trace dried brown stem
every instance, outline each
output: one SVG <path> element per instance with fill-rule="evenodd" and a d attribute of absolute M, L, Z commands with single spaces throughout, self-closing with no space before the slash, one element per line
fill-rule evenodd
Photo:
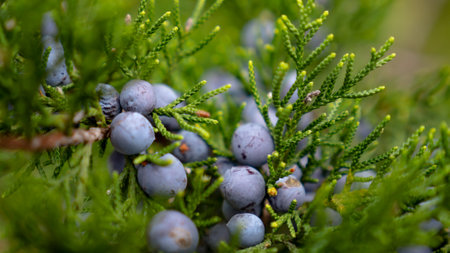
<path fill-rule="evenodd" d="M 32 139 L 25 139 L 21 137 L 5 136 L 0 136 L 0 149 L 16 150 L 39 151 L 57 148 L 57 147 L 64 146 L 75 145 L 83 143 L 91 143 L 108 137 L 109 132 L 109 128 L 96 128 L 94 127 L 87 130 L 83 129 L 74 129 L 71 135 L 67 136 L 60 132 L 55 132 L 33 137 Z"/>

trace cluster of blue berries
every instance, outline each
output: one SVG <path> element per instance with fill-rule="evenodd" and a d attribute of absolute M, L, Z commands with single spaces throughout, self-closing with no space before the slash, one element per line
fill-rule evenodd
<path fill-rule="evenodd" d="M 274 144 L 271 136 L 265 127 L 252 123 L 241 125 L 235 132 L 232 144 L 236 159 L 241 165 L 237 166 L 229 160 L 224 158 L 219 159 L 218 163 L 224 176 L 224 181 L 221 186 L 221 191 L 224 197 L 224 214 L 229 221 L 226 226 L 228 235 L 239 233 L 240 247 L 247 247 L 262 242 L 264 235 L 264 226 L 260 218 L 262 207 L 262 202 L 265 196 L 265 180 L 259 171 L 249 165 L 258 167 L 267 162 L 267 155 L 273 152 Z M 107 84 L 98 84 L 97 91 L 101 107 L 106 119 L 111 120 L 110 140 L 115 150 L 111 155 L 109 160 L 113 170 L 120 172 L 125 164 L 125 156 L 144 153 L 155 140 L 155 134 L 152 126 L 150 113 L 156 108 L 164 106 L 170 103 L 179 96 L 166 85 L 154 85 L 142 80 L 132 80 L 125 85 L 120 94 L 111 86 Z M 160 159 L 165 161 L 170 160 L 169 165 L 161 166 L 151 163 L 136 165 L 138 183 L 144 192 L 151 197 L 164 197 L 169 198 L 186 189 L 187 183 L 187 176 L 183 163 L 205 160 L 209 157 L 210 150 L 208 145 L 199 135 L 182 129 L 177 133 L 184 137 L 180 144 L 172 153 L 164 155 Z M 193 252 L 198 242 L 198 232 L 190 219 L 179 212 L 173 211 L 166 211 L 155 216 L 149 226 L 148 236 L 150 247 L 167 252 Z M 173 129 L 180 128 L 174 119 L 168 117 L 162 123 Z M 215 236 L 211 234 L 208 238 L 210 247 L 217 247 L 218 243 Z M 164 239 L 160 236 L 156 237 L 151 235 L 165 233 L 170 238 Z M 224 241 L 228 240 L 230 236 L 224 236 Z M 215 233 L 224 234 L 216 231 L 211 229 Z"/>
<path fill-rule="evenodd" d="M 106 119 L 111 120 L 110 131 L 110 139 L 115 151 L 111 154 L 110 163 L 113 170 L 120 172 L 125 164 L 124 155 L 136 155 L 145 153 L 155 140 L 155 133 L 151 122 L 153 121 L 150 114 L 156 108 L 164 107 L 178 98 L 178 94 L 168 86 L 163 84 L 152 85 L 144 80 L 130 80 L 123 88 L 120 94 L 109 84 L 99 84 L 96 90 L 99 97 L 99 102 Z M 138 183 L 146 194 L 150 196 L 172 197 L 187 187 L 187 176 L 182 163 L 205 160 L 209 153 L 209 147 L 197 134 L 183 130 L 178 133 L 184 137 L 180 146 L 170 154 L 163 155 L 160 159 L 164 161 L 170 160 L 165 167 L 154 164 L 136 165 L 137 171 Z M 175 118 L 167 117 L 161 117 L 162 123 L 170 129 L 175 130 L 180 128 Z"/>
<path fill-rule="evenodd" d="M 205 74 L 205 79 L 209 80 L 206 90 L 216 89 L 223 84 L 232 83 L 231 98 L 237 103 L 247 102 L 242 115 L 243 123 L 235 129 L 231 141 L 231 149 L 234 159 L 219 157 L 215 164 L 223 180 L 220 186 L 220 192 L 223 196 L 222 211 L 227 223 L 219 223 L 207 230 L 203 242 L 213 251 L 217 250 L 221 242 L 229 242 L 232 236 L 238 236 L 239 247 L 246 248 L 260 243 L 264 240 L 265 227 L 261 217 L 265 200 L 276 212 L 287 212 L 295 199 L 298 208 L 308 200 L 305 189 L 300 181 L 303 171 L 296 165 L 288 169 L 292 174 L 277 181 L 277 194 L 267 195 L 266 183 L 262 172 L 267 164 L 267 157 L 275 151 L 275 145 L 268 128 L 254 101 L 249 99 L 242 85 L 236 77 L 221 71 L 213 69 Z M 113 170 L 120 172 L 126 164 L 125 156 L 143 154 L 155 140 L 154 123 L 151 114 L 155 108 L 164 107 L 178 98 L 179 94 L 168 86 L 163 84 L 151 84 L 142 80 L 131 80 L 125 85 L 120 93 L 108 84 L 98 84 L 97 91 L 101 107 L 106 119 L 111 122 L 110 140 L 115 150 L 111 155 L 109 161 Z M 173 150 L 171 154 L 166 154 L 159 158 L 169 163 L 165 166 L 149 163 L 136 165 L 138 183 L 144 192 L 150 197 L 170 198 L 187 188 L 188 176 L 182 163 L 187 163 L 206 160 L 210 154 L 210 147 L 198 134 L 181 129 L 174 117 L 160 116 L 162 123 L 170 131 L 175 131 L 183 137 L 178 147 Z M 152 250 L 167 252 L 196 252 L 199 242 L 199 233 L 192 220 L 178 211 L 169 210 L 158 213 L 151 221 L 148 227 L 147 237 L 149 245 Z M 259 35 L 263 35 L 267 32 L 264 27 L 260 27 L 262 21 L 252 21 L 245 29 L 250 33 L 255 32 Z M 291 73 L 283 85 L 284 90 L 288 89 L 296 75 Z M 269 108 L 269 114 L 272 125 L 278 121 L 274 108 Z M 247 47 L 256 47 L 258 43 L 246 40 Z M 269 37 L 263 37 L 263 42 L 268 43 Z M 225 98 L 221 95 L 218 102 L 223 102 Z M 180 102 L 177 107 L 186 105 Z M 265 20 L 263 25 L 267 25 Z"/>
<path fill-rule="evenodd" d="M 178 94 L 168 86 L 163 84 L 152 85 L 144 80 L 131 80 L 123 88 L 120 94 L 109 84 L 99 84 L 96 90 L 99 98 L 99 102 L 106 119 L 111 120 L 110 131 L 110 139 L 115 151 L 110 155 L 109 162 L 111 170 L 121 173 L 126 163 L 125 156 L 145 153 L 155 140 L 155 134 L 152 124 L 153 120 L 150 114 L 154 109 L 166 106 L 178 98 Z M 206 159 L 209 153 L 209 147 L 197 134 L 183 130 L 178 133 L 184 137 L 180 146 L 170 154 L 163 155 L 160 159 L 164 161 L 171 161 L 165 166 L 149 163 L 140 164 L 136 166 L 138 183 L 144 192 L 150 197 L 158 197 L 169 198 L 174 196 L 179 192 L 184 191 L 187 185 L 187 175 L 182 162 L 200 161 Z M 148 227 L 147 238 L 151 249 L 166 252 L 194 252 L 198 246 L 199 236 L 196 226 L 188 217 L 177 211 L 164 211 L 154 216 Z M 161 121 L 166 128 L 173 131 L 181 129 L 176 120 L 170 117 L 162 116 Z"/>
<path fill-rule="evenodd" d="M 274 151 L 274 143 L 265 125 L 260 125 L 263 120 L 257 115 L 256 119 L 249 117 L 245 124 L 236 129 L 232 142 L 232 150 L 239 165 L 225 158 L 219 158 L 216 164 L 225 179 L 220 188 L 224 197 L 223 211 L 228 223 L 217 224 L 208 230 L 204 240 L 210 249 L 216 251 L 222 241 L 229 242 L 232 235 L 239 235 L 239 246 L 248 247 L 263 242 L 265 226 L 259 217 L 262 211 L 262 203 L 265 196 L 265 180 L 256 168 L 267 162 L 267 155 Z M 114 150 L 107 161 L 111 170 L 121 174 L 127 164 L 127 156 L 144 155 L 155 140 L 154 121 L 151 115 L 154 109 L 166 106 L 178 98 L 179 94 L 166 84 L 152 84 L 143 80 L 130 80 L 122 89 L 120 93 L 111 85 L 102 83 L 97 85 L 96 90 L 102 112 L 110 126 L 110 140 Z M 183 137 L 179 146 L 170 154 L 163 155 L 159 159 L 167 163 L 163 166 L 151 163 L 144 163 L 136 165 L 138 184 L 149 197 L 170 198 L 186 189 L 188 178 L 183 163 L 187 163 L 205 160 L 210 156 L 210 147 L 198 134 L 181 129 L 176 119 L 161 115 L 160 120 L 167 130 L 176 132 Z M 199 241 L 199 234 L 195 225 L 189 217 L 177 211 L 168 210 L 156 214 L 148 225 L 147 236 L 149 247 L 153 250 L 167 252 L 196 252 Z M 44 51 L 50 49 L 48 56 L 46 70 L 46 83 L 51 86 L 62 86 L 72 83 L 64 56 L 64 49 L 58 38 L 58 28 L 50 13 L 46 13 L 43 18 L 41 30 Z M 237 103 L 243 102 L 247 97 L 242 85 L 233 75 L 215 70 L 206 73 L 205 79 L 211 79 L 206 89 L 208 91 L 219 88 L 223 84 L 233 83 L 230 95 Z M 260 33 L 249 26 L 249 33 L 256 32 L 258 36 L 273 33 L 265 30 Z M 247 109 L 250 116 L 256 107 Z M 271 108 L 274 123 L 277 119 L 274 112 Z M 248 47 L 254 47 L 253 42 L 245 43 Z M 175 107 L 186 106 L 183 101 Z"/>

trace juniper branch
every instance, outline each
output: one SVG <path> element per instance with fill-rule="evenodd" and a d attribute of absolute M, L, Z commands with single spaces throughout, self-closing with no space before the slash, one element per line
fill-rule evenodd
<path fill-rule="evenodd" d="M 147 38 L 149 37 L 156 32 L 167 19 L 170 18 L 172 12 L 168 11 L 162 15 L 145 33 Z"/>
<path fill-rule="evenodd" d="M 282 81 L 289 67 L 288 63 L 281 62 L 277 68 L 272 82 L 273 92 L 273 103 L 276 109 L 277 109 L 281 106 L 280 95 L 280 90 Z"/>
<path fill-rule="evenodd" d="M 216 0 L 212 6 L 201 16 L 198 19 L 193 25 L 189 32 L 191 32 L 196 29 L 201 25 L 206 22 L 213 13 L 217 11 L 224 1 L 225 0 Z"/>
<path fill-rule="evenodd" d="M 198 43 L 198 45 L 191 49 L 180 53 L 180 58 L 188 57 L 193 55 L 206 46 L 210 41 L 214 39 L 214 38 L 220 30 L 220 26 L 216 26 L 202 41 Z"/>
<path fill-rule="evenodd" d="M 0 136 L 0 148 L 5 149 L 16 150 L 39 151 L 53 149 L 58 147 L 72 145 L 76 145 L 84 143 L 92 143 L 101 139 L 106 138 L 109 132 L 109 128 L 96 128 L 94 127 L 87 130 L 81 129 L 74 129 L 69 137 L 61 132 L 56 132 L 33 137 L 33 138 L 28 140 L 21 137 L 5 136 Z"/>

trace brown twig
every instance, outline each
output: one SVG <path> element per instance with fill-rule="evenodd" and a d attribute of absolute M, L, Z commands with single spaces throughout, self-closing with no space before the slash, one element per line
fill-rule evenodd
<path fill-rule="evenodd" d="M 83 129 L 74 129 L 71 135 L 67 136 L 60 132 L 55 132 L 33 137 L 32 139 L 25 139 L 21 137 L 5 136 L 0 136 L 0 149 L 16 150 L 39 151 L 57 148 L 57 147 L 64 146 L 75 145 L 83 143 L 91 143 L 108 137 L 109 132 L 109 128 L 98 128 L 94 127 L 87 130 Z"/>

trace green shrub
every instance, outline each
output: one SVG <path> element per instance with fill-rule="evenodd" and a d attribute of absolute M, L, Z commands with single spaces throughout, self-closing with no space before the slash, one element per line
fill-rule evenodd
<path fill-rule="evenodd" d="M 222 196 L 217 190 L 223 180 L 215 165 L 217 158 L 222 156 L 234 160 L 230 145 L 232 134 L 241 121 L 241 114 L 245 104 L 236 103 L 226 92 L 232 85 L 205 92 L 206 81 L 199 81 L 200 76 L 213 66 L 219 66 L 241 81 L 243 90 L 253 98 L 275 143 L 275 151 L 267 157 L 268 173 L 264 174 L 267 196 L 276 196 L 278 179 L 289 175 L 291 166 L 296 165 L 303 171 L 301 182 L 317 185 L 313 200 L 302 204 L 297 210 L 295 200 L 287 213 L 276 213 L 267 201 L 261 217 L 267 227 L 264 241 L 241 252 L 281 251 L 306 252 L 393 252 L 408 245 L 425 245 L 438 252 L 448 252 L 448 239 L 450 191 L 450 129 L 441 119 L 448 120 L 448 68 L 427 78 L 435 86 L 425 87 L 419 82 L 414 96 L 396 91 L 386 91 L 384 86 L 366 89 L 357 86 L 374 70 L 390 62 L 396 54 L 387 54 L 395 39 L 391 37 L 377 49 L 371 48 L 368 64 L 362 65 L 354 53 L 335 53 L 334 34 L 324 35 L 322 42 L 311 41 L 329 16 L 311 1 L 267 1 L 266 10 L 259 18 L 276 19 L 273 41 L 267 45 L 259 41 L 254 49 L 233 46 L 245 20 L 257 16 L 264 5 L 249 1 L 199 1 L 173 2 L 142 0 L 137 8 L 130 1 L 96 1 L 78 0 L 36 2 L 27 0 L 0 1 L 0 149 L 0 249 L 13 252 L 34 251 L 83 252 L 124 251 L 131 252 L 148 250 L 145 232 L 148 223 L 155 214 L 166 209 L 177 209 L 193 220 L 203 238 L 208 228 L 225 219 L 221 215 Z M 114 150 L 108 141 L 109 123 L 102 113 L 95 90 L 98 83 L 109 83 L 118 90 L 131 79 L 142 79 L 153 83 L 164 82 L 183 94 L 175 101 L 152 112 L 157 139 L 143 155 L 127 156 L 125 169 L 119 174 L 108 170 L 108 155 Z M 170 200 L 148 197 L 138 185 L 135 165 L 150 163 L 164 165 L 163 155 L 180 146 L 181 135 L 167 130 L 161 121 L 160 116 L 174 117 L 183 129 L 199 134 L 212 150 L 209 159 L 184 164 L 188 175 L 188 187 Z M 440 127 L 425 130 L 425 117 L 411 114 L 407 121 L 418 130 L 388 129 L 391 116 L 387 115 L 364 137 L 357 134 L 362 117 L 361 99 L 381 93 L 387 94 L 374 107 L 378 113 L 399 104 L 392 117 L 402 117 L 401 102 L 408 101 L 405 111 L 415 107 L 434 115 L 432 123 Z M 48 12 L 55 18 L 64 52 L 64 59 L 72 84 L 53 87 L 46 83 L 46 67 L 52 48 L 44 48 L 40 31 L 41 18 Z M 382 16 L 371 16 L 374 9 L 385 11 L 392 2 L 383 0 L 379 5 L 363 5 L 355 12 L 362 28 L 354 27 L 357 39 L 371 38 Z M 296 79 L 285 97 L 280 93 L 289 71 L 295 71 Z M 326 217 L 330 209 L 338 212 L 343 221 L 331 227 Z M 335 20 L 353 10 L 337 1 Z M 238 250 L 236 241 L 220 244 L 220 251 L 231 252 Z M 315 117 L 300 131 L 298 123 L 308 112 Z M 409 135 L 403 143 L 380 138 L 386 128 L 388 138 Z M 435 229 L 423 228 L 431 218 L 443 225 Z M 335 186 L 344 175 L 346 179 L 342 192 L 335 192 Z M 370 182 L 369 188 L 352 189 L 352 183 Z M 357 172 L 376 171 L 373 177 L 359 177 Z M 272 123 L 268 113 L 274 107 L 278 123 Z M 233 20 L 225 16 L 244 12 L 242 19 Z M 288 101 L 295 91 L 299 98 L 293 102 Z M 349 33 L 337 42 L 351 41 Z M 373 27 L 374 31 L 365 34 L 366 27 Z M 325 176 L 319 182 L 316 172 Z M 214 98 L 222 92 L 223 99 Z M 186 106 L 174 107 L 184 101 Z M 328 29 L 338 29 L 331 24 Z"/>

